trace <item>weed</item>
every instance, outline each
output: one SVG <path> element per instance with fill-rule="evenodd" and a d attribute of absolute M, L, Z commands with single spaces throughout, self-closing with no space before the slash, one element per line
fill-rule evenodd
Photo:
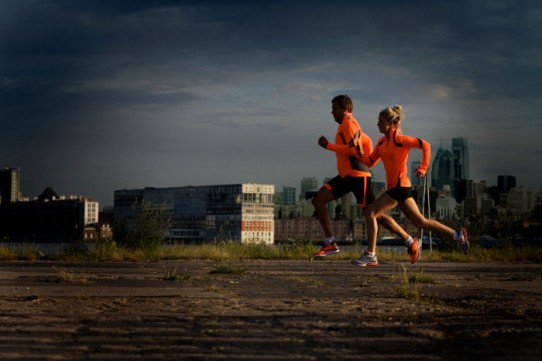
<path fill-rule="evenodd" d="M 75 262 L 79 260 L 121 261 L 164 260 L 198 260 L 233 261 L 249 259 L 275 260 L 279 259 L 298 260 L 308 260 L 318 247 L 310 242 L 295 242 L 291 244 L 276 245 L 258 244 L 243 244 L 232 241 L 225 241 L 214 244 L 161 246 L 157 248 L 151 247 L 138 248 L 130 247 L 110 241 L 99 241 L 94 248 L 84 251 L 68 251 L 62 254 L 56 254 L 53 260 L 69 260 Z M 485 249 L 473 244 L 468 255 L 464 255 L 460 250 L 435 250 L 431 252 L 424 252 L 421 258 L 423 262 L 528 262 L 538 263 L 542 262 L 542 247 L 509 245 L 497 248 Z M 48 257 L 39 251 L 38 246 L 34 244 L 21 243 L 14 246 L 0 245 L 0 260 L 32 260 L 43 259 Z M 407 254 L 383 249 L 378 251 L 379 259 L 384 262 L 407 262 Z M 340 253 L 332 256 L 332 260 L 350 260 L 358 257 L 361 252 L 361 247 L 353 247 L 349 250 L 342 248 Z"/>
<path fill-rule="evenodd" d="M 246 270 L 234 264 L 233 262 L 229 261 L 219 261 L 213 268 L 210 273 L 213 274 L 241 274 L 245 272 Z"/>
<path fill-rule="evenodd" d="M 168 271 L 165 266 L 163 266 L 165 274 L 162 278 L 163 280 L 170 281 L 178 281 L 191 279 L 189 275 L 185 275 L 177 272 L 177 268 L 176 266 L 172 272 Z"/>
<path fill-rule="evenodd" d="M 90 282 L 88 277 L 90 277 L 88 275 L 81 273 L 73 272 L 62 269 L 58 269 L 54 266 L 53 265 L 54 270 L 58 273 L 57 277 L 53 280 L 53 282 L 60 283 L 78 283 L 82 284 Z"/>
<path fill-rule="evenodd" d="M 421 289 L 423 284 L 432 284 L 436 282 L 433 277 L 424 274 L 423 271 L 410 271 L 406 266 L 402 265 L 402 272 L 400 276 L 401 281 L 401 285 L 398 287 L 397 292 L 400 297 L 418 302 L 427 297 L 421 293 Z"/>
<path fill-rule="evenodd" d="M 291 276 L 293 277 L 288 277 L 288 280 L 295 282 L 304 283 L 310 284 L 313 287 L 321 287 L 326 285 L 326 282 L 320 279 L 311 277 Z"/>

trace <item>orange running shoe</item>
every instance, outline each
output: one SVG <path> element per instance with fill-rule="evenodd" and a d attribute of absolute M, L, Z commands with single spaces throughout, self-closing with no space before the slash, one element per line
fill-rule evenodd
<path fill-rule="evenodd" d="M 410 247 L 409 246 L 407 251 L 410 256 L 410 263 L 413 264 L 417 261 L 420 255 L 419 249 L 420 243 L 419 245 L 419 241 L 416 237 L 415 239 L 414 237 L 412 245 Z"/>
<path fill-rule="evenodd" d="M 313 256 L 316 257 L 325 257 L 339 252 L 339 249 L 336 243 L 337 242 L 333 242 L 329 244 L 328 245 L 324 244 L 321 249 L 314 253 Z"/>

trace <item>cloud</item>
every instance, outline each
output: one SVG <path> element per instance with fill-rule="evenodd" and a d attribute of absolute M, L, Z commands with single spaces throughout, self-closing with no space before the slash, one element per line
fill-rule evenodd
<path fill-rule="evenodd" d="M 469 136 L 474 156 L 484 162 L 482 176 L 496 167 L 526 172 L 499 161 L 497 155 L 504 153 L 522 154 L 522 161 L 534 163 L 540 148 L 537 137 L 542 127 L 538 112 L 542 95 L 537 74 L 541 74 L 542 34 L 538 26 L 542 16 L 542 5 L 531 1 L 461 1 L 457 2 L 399 1 L 329 3 L 325 1 L 258 2 L 246 1 L 133 1 L 7 0 L 0 2 L 0 149 L 3 163 L 22 167 L 23 175 L 30 171 L 35 180 L 24 193 L 36 193 L 44 189 L 41 179 L 86 185 L 85 176 L 101 174 L 99 198 L 110 200 L 115 187 L 194 183 L 211 183 L 250 178 L 295 186 L 303 176 L 333 176 L 336 172 L 333 155 L 317 147 L 316 140 L 323 133 L 333 138 L 336 127 L 330 115 L 330 99 L 337 94 L 348 94 L 354 99 L 356 116 L 373 139 L 380 137 L 375 125 L 378 112 L 386 106 L 402 103 L 407 113 L 404 132 L 430 140 L 436 146 L 454 136 Z M 542 178 L 536 170 L 520 177 Z M 41 176 L 27 168 L 40 168 Z"/>

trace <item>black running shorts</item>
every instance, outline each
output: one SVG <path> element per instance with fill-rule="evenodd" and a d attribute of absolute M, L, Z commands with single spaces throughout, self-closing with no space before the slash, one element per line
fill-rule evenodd
<path fill-rule="evenodd" d="M 402 202 L 411 197 L 412 197 L 412 187 L 397 187 L 387 190 L 386 192 L 388 195 L 398 202 Z"/>
<path fill-rule="evenodd" d="M 355 177 L 345 176 L 347 177 L 336 176 L 325 184 L 324 187 L 332 193 L 335 199 L 337 199 L 345 195 L 350 192 L 354 193 L 357 203 L 361 208 L 365 208 L 374 201 L 374 195 L 371 188 L 371 177 Z"/>

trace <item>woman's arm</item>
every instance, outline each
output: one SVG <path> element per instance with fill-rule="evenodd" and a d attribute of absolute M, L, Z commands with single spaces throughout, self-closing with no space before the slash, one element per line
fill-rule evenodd
<path fill-rule="evenodd" d="M 420 166 L 415 171 L 420 174 L 417 176 L 424 176 L 427 172 L 429 165 L 431 156 L 431 152 L 430 143 L 420 138 L 417 138 L 404 135 L 401 135 L 399 141 L 400 143 L 409 148 L 417 148 L 422 150 L 422 158 Z"/>

